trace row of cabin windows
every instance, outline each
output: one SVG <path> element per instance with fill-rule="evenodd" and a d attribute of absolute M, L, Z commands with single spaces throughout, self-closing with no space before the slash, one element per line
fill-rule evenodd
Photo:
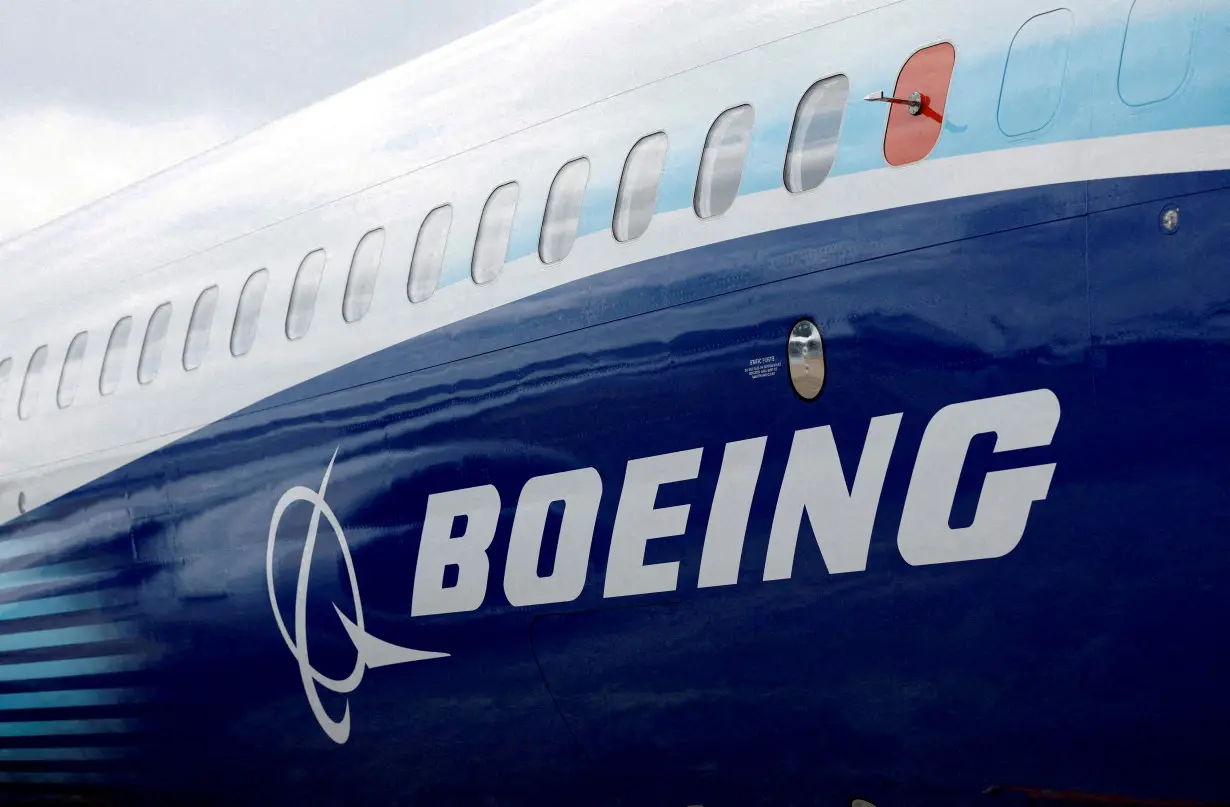
<path fill-rule="evenodd" d="M 1058 108 L 1073 24 L 1071 12 L 1062 9 L 1030 18 L 1018 32 L 1011 47 L 1000 99 L 999 124 L 1006 136 L 1022 136 L 1048 125 Z M 901 69 L 894 93 L 899 98 L 924 89 L 929 110 L 912 117 L 902 105 L 892 106 L 885 134 L 884 157 L 893 166 L 925 159 L 938 140 L 956 52 L 948 42 L 918 50 Z M 783 186 L 795 195 L 820 187 L 833 167 L 849 92 L 848 77 L 836 74 L 809 87 L 797 107 L 783 169 Z M 708 131 L 697 176 L 693 204 L 697 217 L 708 220 L 730 209 L 738 194 L 755 119 L 753 107 L 744 104 L 721 113 Z M 630 150 L 622 172 L 611 223 L 613 237 L 620 242 L 634 241 L 646 232 L 653 218 L 669 145 L 665 131 L 643 136 Z M 589 160 L 583 157 L 565 163 L 551 183 L 540 233 L 538 255 L 546 265 L 565 260 L 576 241 L 590 170 Z M 1154 80 L 1157 69 L 1140 70 L 1141 54 L 1152 54 L 1147 27 L 1138 23 L 1163 0 L 1134 0 L 1120 64 L 1119 91 L 1125 103 L 1142 106 L 1171 96 L 1182 83 L 1191 49 L 1176 56 L 1165 80 Z M 512 182 L 496 187 L 484 205 L 471 262 L 472 279 L 480 285 L 494 280 L 504 266 L 520 189 Z M 407 281 L 407 297 L 415 304 L 430 298 L 438 285 L 453 216 L 450 204 L 431 210 L 420 226 Z M 384 230 L 367 232 L 355 249 L 343 301 L 343 317 L 348 324 L 362 319 L 370 308 L 384 245 Z M 287 312 L 285 331 L 291 341 L 305 336 L 310 326 L 326 260 L 322 249 L 306 255 L 297 272 Z M 230 338 L 231 353 L 238 358 L 251 349 L 270 274 L 263 268 L 249 276 L 240 297 Z M 207 351 L 219 290 L 211 285 L 196 301 L 184 345 L 183 368 L 190 371 L 200 366 Z M 158 374 L 171 313 L 170 302 L 157 307 L 147 327 L 136 372 L 141 384 L 150 384 Z M 112 329 L 99 380 L 99 392 L 106 397 L 118 387 L 133 320 L 125 316 Z M 76 397 L 89 335 L 82 331 L 72 339 L 64 358 L 56 403 L 66 409 Z M 36 348 L 28 364 L 17 406 L 22 420 L 35 412 L 49 348 Z M 14 362 L 0 359 L 0 402 L 4 397 Z M 1194 31 L 1195 17 L 1189 14 L 1182 22 Z"/>
<path fill-rule="evenodd" d="M 848 79 L 840 74 L 816 83 L 806 92 L 797 108 L 783 171 L 784 186 L 793 194 L 818 188 L 832 169 L 848 96 Z M 694 193 L 694 212 L 704 220 L 728 211 L 738 194 L 755 119 L 753 107 L 744 105 L 724 111 L 714 122 L 706 138 Z M 667 134 L 659 132 L 642 137 L 629 151 L 622 173 L 611 224 L 614 238 L 621 243 L 635 240 L 646 232 L 653 217 L 669 145 Z M 566 163 L 555 176 L 548 195 L 539 240 L 539 256 L 546 265 L 565 260 L 577 240 L 582 209 L 590 174 L 590 161 L 583 156 Z M 477 285 L 492 282 L 504 267 L 519 196 L 519 184 L 511 182 L 496 187 L 484 205 L 471 259 L 471 275 Z M 445 204 L 430 211 L 421 224 L 412 256 L 406 293 L 412 303 L 424 302 L 435 292 L 441 273 L 453 216 L 452 206 Z M 384 229 L 375 229 L 364 235 L 355 249 L 344 293 L 342 313 L 347 324 L 361 320 L 370 309 L 385 242 Z M 298 267 L 288 306 L 284 332 L 291 341 L 305 336 L 311 325 L 327 257 L 323 248 L 309 253 Z M 237 358 L 252 350 L 269 278 L 268 269 L 257 270 L 247 279 L 240 294 L 230 334 L 230 353 Z M 199 368 L 207 355 L 220 291 L 216 285 L 204 289 L 195 302 L 184 343 L 181 362 L 185 372 Z M 172 312 L 170 301 L 156 307 L 145 330 L 136 370 L 140 385 L 152 383 L 161 369 Z M 131 315 L 117 321 L 108 340 L 98 381 L 99 394 L 107 397 L 119 387 L 133 327 Z M 55 399 L 60 409 L 71 406 L 79 389 L 89 332 L 75 334 L 64 357 Z M 25 421 L 36 411 L 49 349 L 45 344 L 35 350 L 28 364 L 18 402 L 18 416 Z M 0 401 L 11 376 L 12 359 L 0 360 Z"/>

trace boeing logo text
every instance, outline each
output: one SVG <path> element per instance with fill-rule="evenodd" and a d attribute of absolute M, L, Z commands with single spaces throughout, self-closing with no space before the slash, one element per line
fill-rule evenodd
<path fill-rule="evenodd" d="M 912 566 L 996 558 L 1010 553 L 1023 536 L 1033 503 L 1046 498 L 1055 466 L 1048 464 L 992 472 L 986 475 L 972 524 L 956 529 L 948 524 L 970 443 L 977 434 L 996 434 L 995 453 L 1050 445 L 1060 420 L 1060 402 L 1053 392 L 1044 389 L 951 405 L 937 413 L 927 426 L 915 461 L 897 537 L 899 553 Z M 852 486 L 848 486 L 831 428 L 825 425 L 795 432 L 771 524 L 762 580 L 773 581 L 791 578 L 802 519 L 807 517 L 827 570 L 834 575 L 865 570 L 871 535 L 902 417 L 901 413 L 872 418 Z M 603 487 L 601 474 L 592 467 L 530 478 L 520 491 L 509 539 L 503 585 L 507 601 L 516 607 L 575 601 L 585 587 Z M 502 499 L 495 485 L 484 485 L 429 496 L 416 566 L 411 608 L 414 617 L 473 611 L 484 605 L 491 564 L 487 553 L 495 537 Z M 606 598 L 675 591 L 679 583 L 679 562 L 645 563 L 649 542 L 685 533 L 691 506 L 656 507 L 659 488 L 698 477 L 703 448 L 629 460 L 611 531 L 603 591 Z M 766 436 L 726 444 L 704 538 L 698 584 L 702 588 L 737 584 L 753 499 L 762 469 Z M 550 574 L 538 575 L 548 511 L 557 502 L 564 506 Z M 456 584 L 445 586 L 445 573 L 455 566 Z M 464 519 L 464 532 L 454 536 L 454 525 Z"/>

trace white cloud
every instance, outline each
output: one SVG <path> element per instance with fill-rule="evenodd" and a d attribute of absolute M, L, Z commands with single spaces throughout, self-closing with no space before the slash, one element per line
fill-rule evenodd
<path fill-rule="evenodd" d="M 224 120 L 203 114 L 149 125 L 126 123 L 72 110 L 50 109 L 6 116 L 0 122 L 0 242 L 11 238 L 201 152 L 236 135 Z"/>

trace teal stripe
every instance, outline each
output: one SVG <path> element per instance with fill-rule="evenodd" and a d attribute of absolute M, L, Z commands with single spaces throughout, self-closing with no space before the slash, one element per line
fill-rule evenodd
<path fill-rule="evenodd" d="M 0 634 L 0 652 L 71 645 L 131 638 L 136 635 L 136 624 L 131 622 L 121 622 L 90 625 L 8 634 Z"/>
<path fill-rule="evenodd" d="M 18 722 L 0 722 L 0 737 L 24 737 L 129 733 L 135 729 L 134 721 L 119 719 L 97 719 L 93 720 L 30 721 Z"/>
<path fill-rule="evenodd" d="M 27 772 L 1 772 L 0 777 L 0 783 L 7 784 L 58 784 L 62 785 L 97 784 L 105 784 L 115 779 L 104 774 L 93 773 Z"/>
<path fill-rule="evenodd" d="M 0 543 L 0 560 L 5 560 L 17 557 L 36 554 L 45 554 L 55 543 L 49 533 L 12 539 Z"/>
<path fill-rule="evenodd" d="M 120 705 L 142 701 L 144 697 L 142 691 L 131 688 L 108 688 L 89 690 L 64 690 L 44 692 L 16 693 L 0 694 L 0 712 L 27 709 L 69 708 Z"/>
<path fill-rule="evenodd" d="M 76 676 L 106 674 L 132 671 L 142 668 L 145 657 L 136 655 L 118 655 L 113 656 L 70 659 L 0 665 L 0 682 L 21 681 Z"/>
<path fill-rule="evenodd" d="M 99 761 L 129 758 L 134 754 L 134 749 L 125 748 L 8 748 L 0 750 L 0 761 L 17 762 L 78 761 Z"/>
<path fill-rule="evenodd" d="M 116 606 L 131 601 L 131 593 L 120 596 L 119 592 L 90 591 L 75 594 L 0 604 L 0 621 L 12 620 L 32 617 L 76 612 Z"/>
<path fill-rule="evenodd" d="M 0 541 L 0 561 L 31 555 L 46 556 L 51 553 L 97 546 L 99 538 L 121 536 L 127 533 L 130 525 L 127 512 L 111 510 L 104 513 L 91 514 L 84 522 L 75 522 L 77 529 L 67 530 L 61 528 L 41 528 L 35 533 Z"/>
<path fill-rule="evenodd" d="M 99 568 L 98 562 L 82 562 L 78 561 L 23 569 L 0 573 L 0 590 L 39 584 L 58 582 L 70 582 L 88 575 L 96 575 L 105 570 Z"/>

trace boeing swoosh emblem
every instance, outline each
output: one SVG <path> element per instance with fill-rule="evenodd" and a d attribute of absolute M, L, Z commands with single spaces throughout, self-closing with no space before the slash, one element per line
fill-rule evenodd
<path fill-rule="evenodd" d="M 370 635 L 364 627 L 364 615 L 354 566 L 343 530 L 337 518 L 325 500 L 326 489 L 337 454 L 335 449 L 318 491 L 298 485 L 286 491 L 276 505 L 270 522 L 267 550 L 267 585 L 274 617 L 287 647 L 298 662 L 305 692 L 314 715 L 329 738 L 339 744 L 347 742 L 350 734 L 350 712 L 348 700 L 341 720 L 332 720 L 321 702 L 317 686 L 341 694 L 351 693 L 360 685 L 366 669 L 444 657 L 450 654 L 411 649 L 392 644 Z M 322 514 L 336 534 L 349 579 L 356 614 L 353 621 L 334 605 L 335 610 L 357 652 L 354 669 L 347 677 L 340 679 L 331 678 L 314 669 L 309 660 L 306 627 L 306 606 L 312 555 Z M 277 602 L 274 584 L 274 555 L 277 529 L 286 510 L 291 504 L 301 501 L 312 503 L 313 509 L 299 567 L 294 607 L 295 632 L 293 637 L 285 625 Z"/>

